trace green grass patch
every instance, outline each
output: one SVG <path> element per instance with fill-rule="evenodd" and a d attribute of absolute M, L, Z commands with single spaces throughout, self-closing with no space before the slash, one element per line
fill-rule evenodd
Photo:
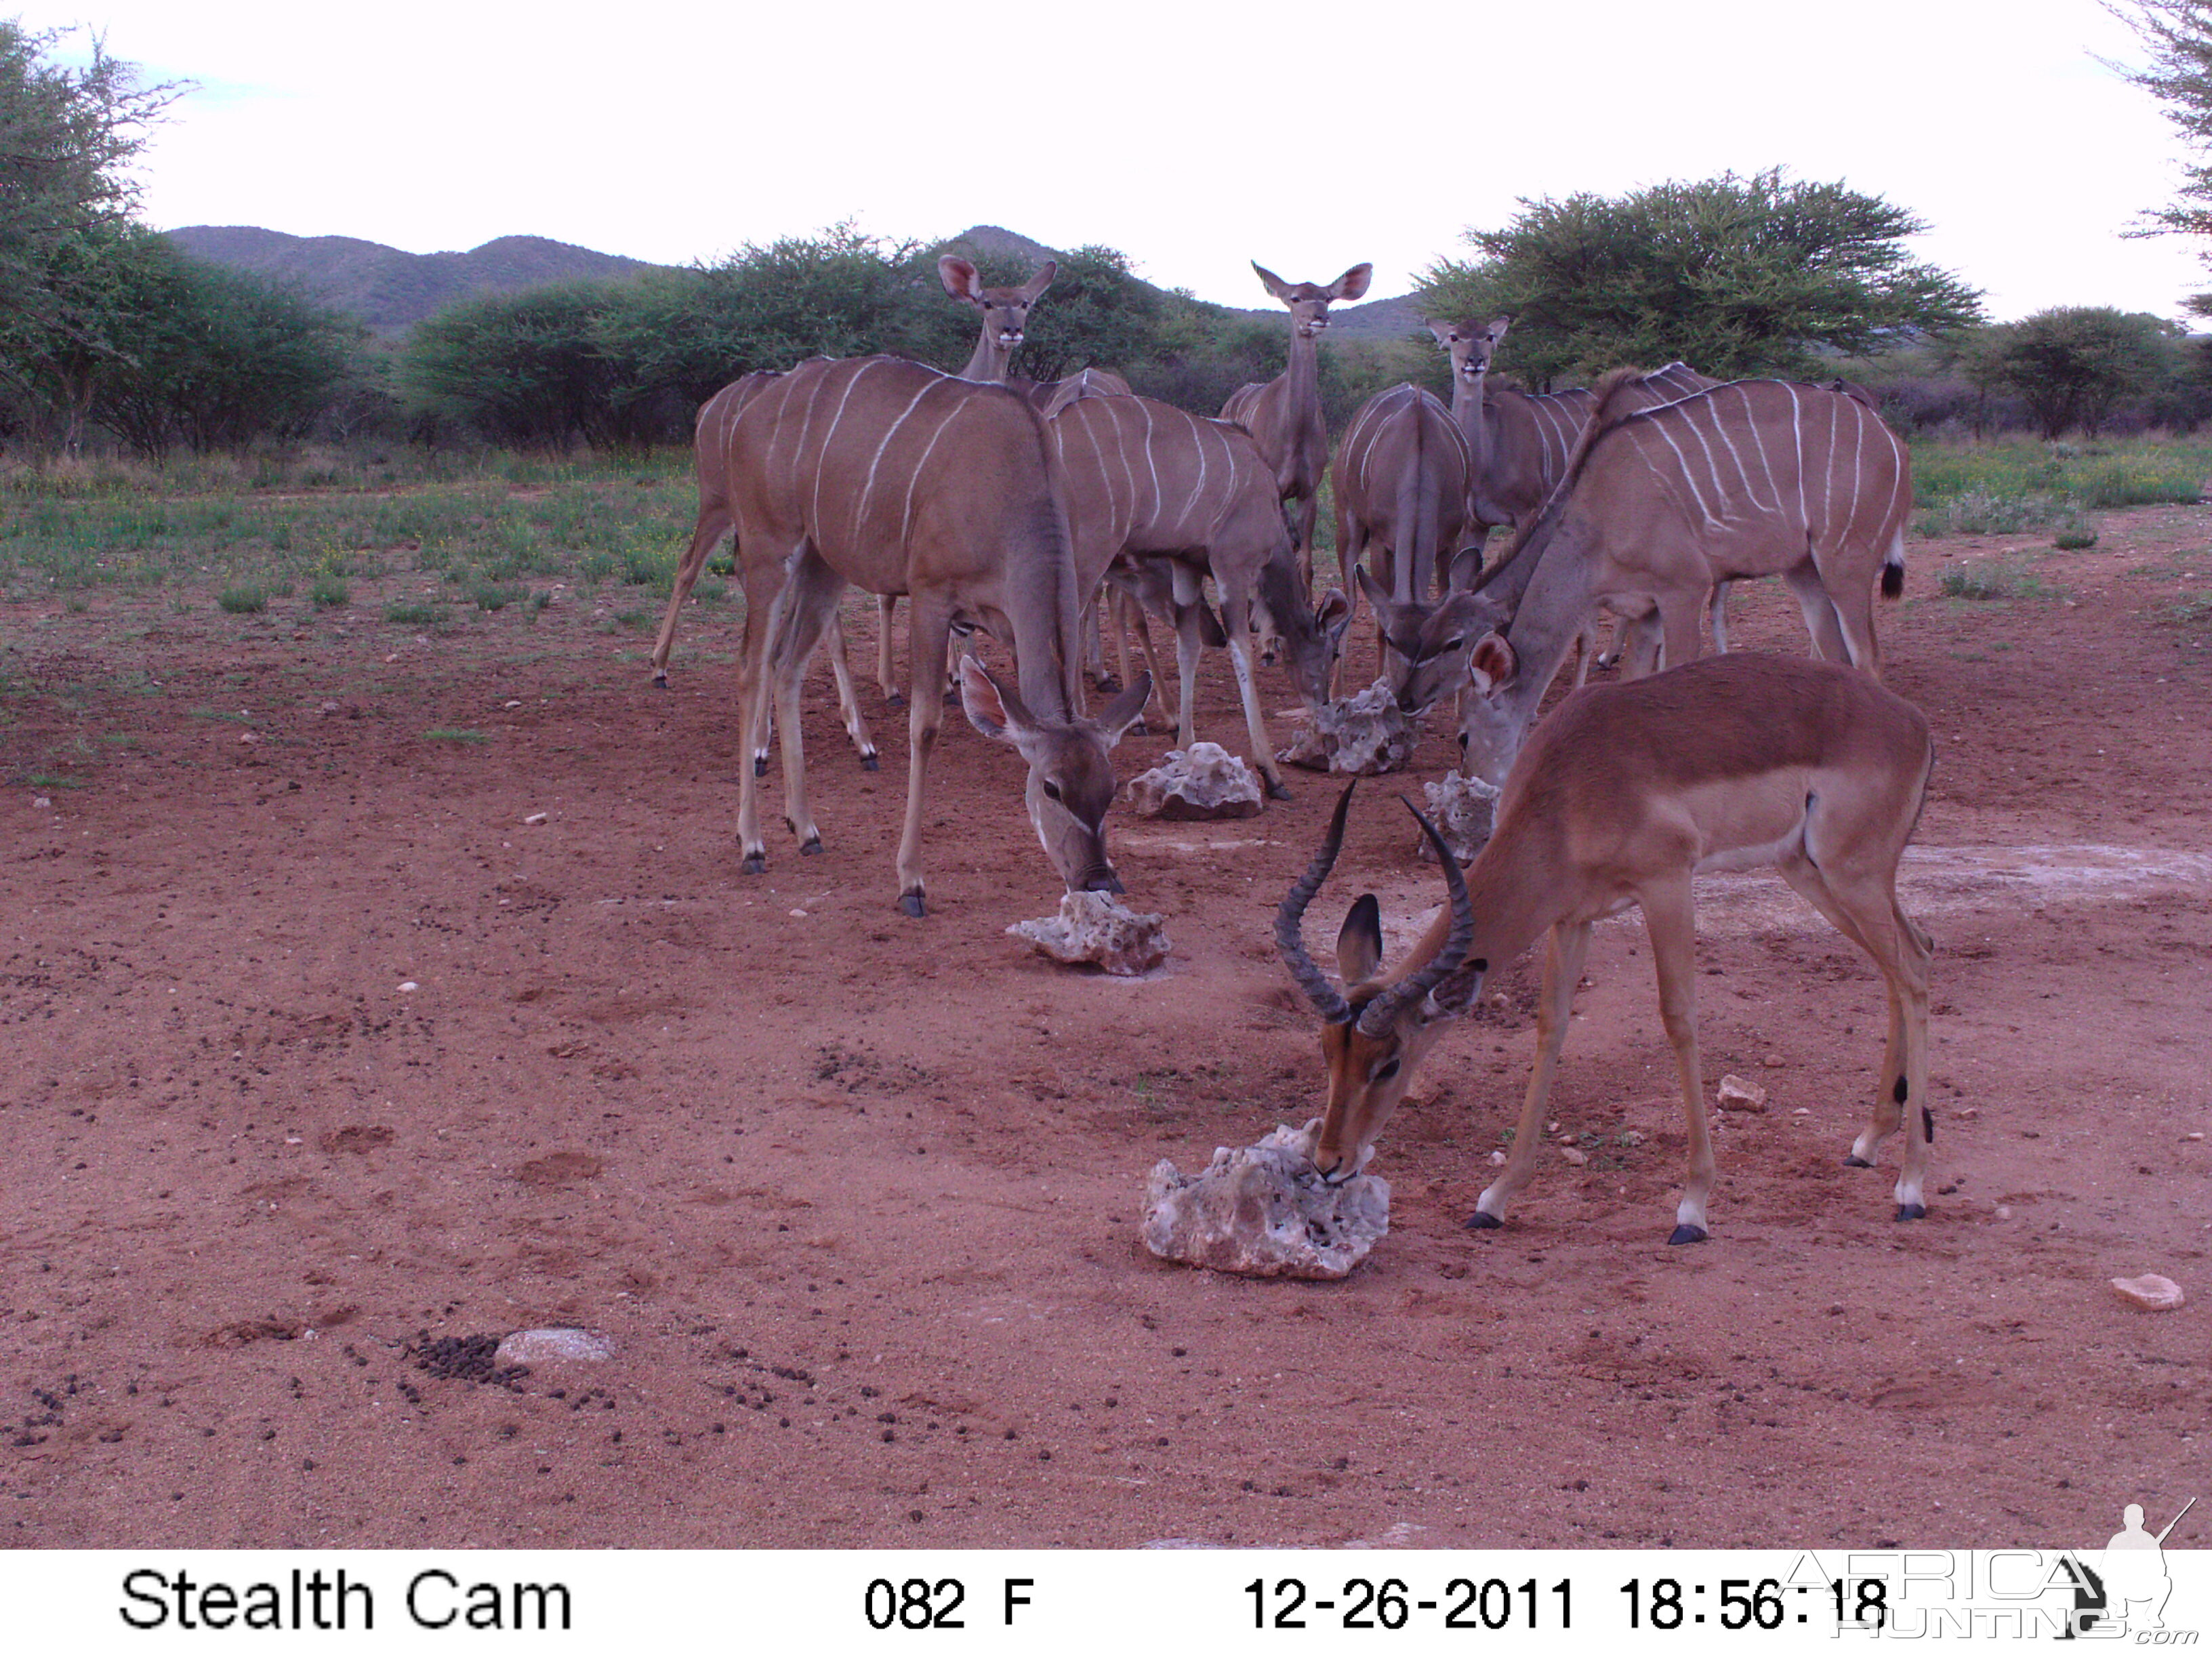
<path fill-rule="evenodd" d="M 248 583 L 223 588 L 217 595 L 217 604 L 223 611 L 233 614 L 260 614 L 267 610 L 270 596 L 268 588 L 258 583 Z"/>
<path fill-rule="evenodd" d="M 1952 566 L 1943 570 L 1939 577 L 1938 590 L 1947 597 L 1965 600 L 2050 599 L 2063 598 L 2063 592 L 2045 584 L 2039 574 L 2008 561 L 1988 561 L 1968 566 Z"/>
<path fill-rule="evenodd" d="M 190 712 L 190 718 L 237 724 L 249 726 L 257 723 L 246 714 L 210 709 L 196 709 Z"/>
<path fill-rule="evenodd" d="M 57 789 L 76 789 L 88 787 L 89 780 L 40 770 L 33 770 L 28 774 L 27 781 L 29 786 L 35 788 Z"/>
<path fill-rule="evenodd" d="M 427 730 L 423 735 L 426 739 L 465 744 L 483 744 L 491 742 L 490 735 L 480 731 L 468 729 L 441 727 Z"/>
<path fill-rule="evenodd" d="M 2098 532 L 2094 530 L 2078 527 L 2069 527 L 2059 530 L 2054 537 L 2053 545 L 2058 550 L 2069 551 L 2081 550 L 2094 547 L 2099 540 Z"/>
<path fill-rule="evenodd" d="M 490 581 L 477 581 L 468 586 L 467 595 L 477 609 L 488 612 L 494 612 L 527 599 L 528 589 Z"/>
<path fill-rule="evenodd" d="M 2184 595 L 2165 609 L 2165 619 L 2177 623 L 2193 625 L 2212 621 L 2212 593 L 2198 593 L 2191 595 Z"/>
<path fill-rule="evenodd" d="M 446 613 L 441 605 L 395 601 L 386 605 L 383 614 L 387 622 L 410 627 L 430 627 L 439 623 Z"/>
<path fill-rule="evenodd" d="M 350 601 L 350 589 L 343 576 L 327 572 L 315 577 L 309 590 L 310 601 L 319 609 L 330 609 L 346 606 Z"/>

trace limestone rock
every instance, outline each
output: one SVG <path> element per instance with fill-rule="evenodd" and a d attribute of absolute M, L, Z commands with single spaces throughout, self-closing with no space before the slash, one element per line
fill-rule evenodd
<path fill-rule="evenodd" d="M 1499 790 L 1481 779 L 1463 777 L 1455 770 L 1438 781 L 1423 784 L 1428 816 L 1435 822 L 1456 859 L 1463 865 L 1471 862 L 1485 846 L 1492 835 Z M 1430 862 L 1435 861 L 1435 851 L 1425 835 L 1417 836 L 1417 857 Z"/>
<path fill-rule="evenodd" d="M 507 1335 L 497 1346 L 495 1359 L 501 1366 L 520 1364 L 532 1365 L 562 1361 L 605 1361 L 614 1357 L 615 1346 L 611 1340 L 598 1333 L 574 1328 L 545 1328 L 518 1331 Z"/>
<path fill-rule="evenodd" d="M 1147 1249 L 1164 1259 L 1249 1276 L 1328 1279 L 1346 1277 L 1387 1231 L 1390 1188 L 1382 1178 L 1361 1174 L 1334 1188 L 1324 1182 L 1312 1166 L 1311 1155 L 1321 1120 L 1315 1119 L 1300 1130 L 1280 1126 L 1257 1145 L 1242 1149 L 1218 1148 L 1206 1170 L 1186 1178 L 1170 1160 L 1158 1163 L 1147 1179 L 1142 1236 Z"/>
<path fill-rule="evenodd" d="M 1280 761 L 1304 768 L 1343 775 L 1373 775 L 1401 769 L 1409 761 L 1417 737 L 1407 716 L 1398 708 L 1388 680 L 1383 678 L 1351 698 L 1334 700 L 1323 708 L 1313 725 L 1301 725 L 1289 746 L 1278 753 Z"/>
<path fill-rule="evenodd" d="M 1146 972 L 1164 962 L 1171 948 L 1160 915 L 1133 913 L 1109 895 L 1089 891 L 1065 893 L 1057 916 L 1013 924 L 1006 932 L 1029 942 L 1042 954 L 1067 964 L 1094 963 L 1113 975 L 1133 976 Z"/>
<path fill-rule="evenodd" d="M 1128 786 L 1128 804 L 1136 816 L 1174 821 L 1238 819 L 1255 816 L 1262 811 L 1263 798 L 1260 782 L 1243 760 L 1216 744 L 1196 741 L 1187 750 L 1170 750 L 1158 766 L 1133 779 Z"/>
<path fill-rule="evenodd" d="M 2146 1273 L 2132 1279 L 2114 1279 L 2110 1281 L 2112 1290 L 2124 1301 L 2147 1310 L 2163 1311 L 2176 1310 L 2184 1305 L 2185 1298 L 2181 1288 L 2172 1281 L 2160 1275 Z"/>
<path fill-rule="evenodd" d="M 1763 1113 L 1767 1108 L 1768 1094 L 1765 1088 L 1733 1074 L 1723 1075 L 1719 1085 L 1717 1097 L 1719 1109 L 1724 1111 Z"/>

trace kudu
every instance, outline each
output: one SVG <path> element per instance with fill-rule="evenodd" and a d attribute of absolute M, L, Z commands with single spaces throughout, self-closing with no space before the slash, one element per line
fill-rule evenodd
<path fill-rule="evenodd" d="M 1667 664 L 1678 667 L 1698 653 L 1698 611 L 1717 582 L 1778 573 L 1796 594 L 1819 655 L 1880 675 L 1871 590 L 1893 598 L 1903 587 L 1903 532 L 1912 497 L 1909 453 L 1868 404 L 1848 393 L 1772 380 L 1732 382 L 1650 408 L 1623 410 L 1632 384 L 1624 374 L 1601 381 L 1600 403 L 1559 489 L 1474 593 L 1492 620 L 1469 649 L 1460 732 L 1462 770 L 1496 784 L 1503 779 L 1567 649 L 1598 606 L 1632 618 L 1656 612 Z"/>
<path fill-rule="evenodd" d="M 1339 562 L 1349 581 L 1357 569 L 1358 586 L 1373 597 L 1377 589 L 1401 605 L 1427 604 L 1467 522 L 1472 461 L 1464 434 L 1444 404 L 1425 391 L 1407 383 L 1380 392 L 1363 404 L 1347 426 L 1330 469 Z M 1382 674 L 1389 630 L 1378 608 L 1376 672 Z M 1377 574 L 1373 586 L 1366 575 L 1370 564 Z"/>
<path fill-rule="evenodd" d="M 1329 441 L 1319 390 L 1318 337 L 1326 328 L 1331 303 L 1356 301 L 1366 293 L 1373 273 L 1370 264 L 1356 264 L 1327 287 L 1304 283 L 1289 283 L 1255 262 L 1253 266 L 1267 291 L 1289 308 L 1292 327 L 1286 370 L 1270 382 L 1245 384 L 1232 392 L 1223 406 L 1221 417 L 1244 426 L 1252 434 L 1273 475 L 1280 501 L 1294 503 L 1296 557 L 1309 589 L 1312 586 L 1313 541 L 1319 490 L 1329 462 Z"/>
<path fill-rule="evenodd" d="M 1349 608 L 1342 594 L 1332 592 L 1316 607 L 1298 572 L 1268 469 L 1249 434 L 1232 423 L 1193 416 L 1169 404 L 1132 395 L 1076 399 L 1045 423 L 1069 520 L 1078 584 L 1088 593 L 1116 561 L 1166 565 L 1172 581 L 1180 666 L 1178 744 L 1194 742 L 1194 684 L 1206 614 L 1200 583 L 1210 574 L 1218 591 L 1220 615 L 1245 714 L 1250 756 L 1272 796 L 1287 797 L 1259 703 L 1250 645 L 1253 621 L 1262 620 L 1281 639 L 1292 682 L 1310 710 L 1326 702 L 1330 668 Z"/>
<path fill-rule="evenodd" d="M 1504 1171 L 1480 1195 L 1469 1227 L 1497 1228 L 1534 1172 L 1548 1097 L 1595 921 L 1640 905 L 1657 973 L 1660 1012 L 1675 1057 L 1687 1134 L 1688 1169 L 1670 1243 L 1703 1241 L 1714 1170 L 1696 1033 L 1695 873 L 1772 865 L 1820 913 L 1874 960 L 1887 985 L 1888 1030 L 1875 1111 L 1844 1162 L 1865 1167 L 1902 1121 L 1905 1147 L 1894 1194 L 1898 1221 L 1923 1217 L 1932 1120 L 1927 1092 L 1929 940 L 1898 905 L 1898 861 L 1917 823 L 1934 757 L 1929 724 L 1918 710 L 1860 672 L 1813 661 L 1745 653 L 1707 659 L 1649 678 L 1576 691 L 1538 728 L 1504 785 L 1492 837 L 1464 876 L 1431 824 L 1422 826 L 1440 854 L 1450 903 L 1394 970 L 1383 971 L 1378 905 L 1370 893 L 1355 903 L 1337 939 L 1341 990 L 1317 966 L 1303 943 L 1302 915 L 1338 857 L 1352 789 L 1346 788 L 1319 854 L 1279 906 L 1275 933 L 1285 962 L 1322 1017 L 1328 1104 L 1312 1158 L 1324 1179 L 1344 1181 L 1367 1162 L 1386 1121 L 1449 1019 L 1471 1006 L 1488 971 L 1503 969 L 1548 931 L 1537 1014 L 1537 1054 Z"/>
<path fill-rule="evenodd" d="M 944 708 L 934 683 L 953 629 L 984 626 L 1013 647 L 1018 691 L 976 668 L 963 671 L 963 700 L 977 728 L 1018 748 L 1030 766 L 1026 795 L 1042 842 L 1071 889 L 1121 890 L 1106 852 L 1102 820 L 1115 790 L 1109 751 L 1149 694 L 1149 684 L 1133 687 L 1094 722 L 1073 714 L 1079 591 L 1042 422 L 1013 393 L 898 360 L 874 357 L 805 364 L 756 392 L 731 426 L 722 485 L 733 513 L 748 600 L 740 683 L 749 732 L 761 730 L 773 684 L 784 769 L 787 821 L 807 853 L 821 841 L 806 805 L 797 697 L 805 664 L 846 585 L 910 597 L 909 787 L 897 861 L 902 909 L 926 914 L 920 852 L 923 792 Z M 756 776 L 740 772 L 739 833 L 744 869 L 765 869 Z"/>

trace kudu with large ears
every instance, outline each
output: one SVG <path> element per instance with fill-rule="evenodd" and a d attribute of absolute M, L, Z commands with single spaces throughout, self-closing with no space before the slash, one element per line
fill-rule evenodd
<path fill-rule="evenodd" d="M 974 305 L 982 314 L 982 328 L 971 358 L 960 373 L 963 378 L 1004 383 L 1008 380 L 1011 359 L 1023 342 L 1029 312 L 1057 276 L 1057 262 L 1048 260 L 1018 287 L 984 287 L 976 267 L 965 258 L 947 253 L 938 261 L 940 279 L 951 297 Z"/>
<path fill-rule="evenodd" d="M 1331 303 L 1356 301 L 1368 291 L 1373 266 L 1364 263 L 1353 266 L 1328 285 L 1288 283 L 1254 261 L 1254 269 L 1268 293 L 1285 305 L 1291 313 L 1292 333 L 1286 370 L 1272 381 L 1241 386 L 1223 405 L 1222 417 L 1243 424 L 1253 435 L 1274 476 L 1280 499 L 1294 504 L 1294 540 L 1300 571 L 1310 592 L 1312 586 L 1312 550 L 1319 490 L 1329 462 L 1329 445 L 1318 382 L 1317 340 L 1326 328 Z"/>
<path fill-rule="evenodd" d="M 1328 1106 L 1313 1162 L 1326 1181 L 1346 1180 L 1365 1164 L 1383 1123 L 1402 1096 L 1416 1063 L 1457 1009 L 1438 1004 L 1434 993 L 1468 963 L 1475 933 L 1475 916 L 1458 862 L 1431 820 L 1406 803 L 1439 857 L 1449 899 L 1449 917 L 1391 975 L 1382 975 L 1379 904 L 1371 892 L 1356 901 L 1340 933 L 1337 949 L 1344 988 L 1340 992 L 1313 959 L 1303 940 L 1303 915 L 1339 856 L 1355 785 L 1347 785 L 1337 805 L 1322 848 L 1278 908 L 1277 945 L 1291 972 L 1325 1022 L 1321 1042 L 1328 1073 Z M 1479 975 L 1487 965 L 1477 961 L 1472 969 Z"/>

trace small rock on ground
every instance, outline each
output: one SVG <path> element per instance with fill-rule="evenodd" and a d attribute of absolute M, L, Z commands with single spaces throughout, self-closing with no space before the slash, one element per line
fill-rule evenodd
<path fill-rule="evenodd" d="M 2172 1280 L 2158 1274 L 2147 1273 L 2130 1279 L 2115 1278 L 2109 1281 L 2112 1289 L 2122 1299 L 2137 1307 L 2152 1311 L 2166 1311 L 2178 1309 L 2184 1305 L 2185 1297 L 2180 1287 Z"/>
<path fill-rule="evenodd" d="M 1765 1088 L 1732 1074 L 1723 1076 L 1719 1085 L 1717 1097 L 1718 1106 L 1722 1110 L 1759 1113 L 1766 1109 L 1769 1097 Z"/>
<path fill-rule="evenodd" d="M 518 1331 L 507 1335 L 497 1346 L 496 1359 L 501 1364 L 536 1364 L 562 1361 L 603 1361 L 614 1358 L 615 1346 L 611 1339 L 597 1333 L 576 1328 L 544 1328 Z"/>

